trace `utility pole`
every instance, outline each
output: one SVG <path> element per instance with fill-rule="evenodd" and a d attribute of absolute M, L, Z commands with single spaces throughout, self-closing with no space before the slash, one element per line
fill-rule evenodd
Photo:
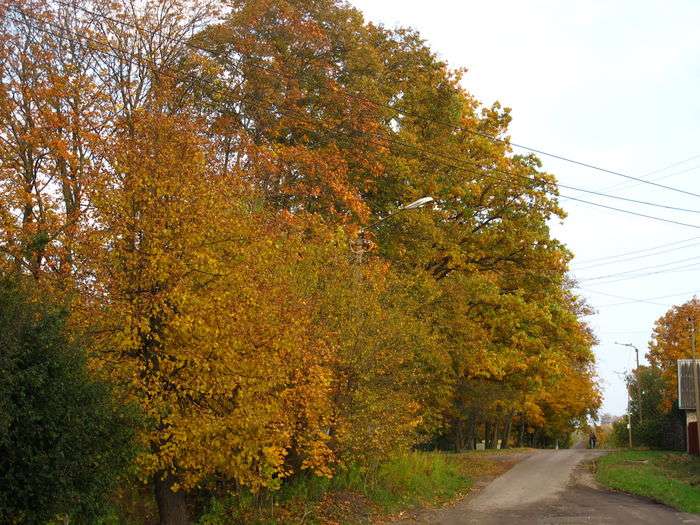
<path fill-rule="evenodd" d="M 632 428 L 631 419 L 630 402 L 631 404 L 629 389 L 629 385 L 626 386 L 628 405 L 628 411 L 627 409 L 628 415 L 628 422 L 627 426 L 628 430 L 629 447 L 630 449 L 633 447 L 632 438 Z"/>
<path fill-rule="evenodd" d="M 694 388 L 695 407 L 698 448 L 700 451 L 700 383 L 698 377 L 698 366 L 696 352 L 696 326 L 695 317 L 689 319 L 691 322 L 691 348 L 693 363 L 693 376 Z"/>
<path fill-rule="evenodd" d="M 641 386 L 641 380 L 639 358 L 639 351 L 638 347 L 630 343 L 623 343 L 615 342 L 616 346 L 617 345 L 633 348 L 636 354 L 636 375 L 637 393 L 637 397 L 639 416 L 639 424 L 643 423 L 642 397 Z"/>
<path fill-rule="evenodd" d="M 627 424 L 629 444 L 630 450 L 633 446 L 632 441 L 632 426 L 631 422 L 630 401 L 630 392 L 629 385 L 626 380 L 627 376 L 626 372 L 619 372 L 615 371 L 614 373 L 620 377 L 625 381 L 626 387 L 627 399 L 628 403 L 627 408 L 628 424 Z"/>

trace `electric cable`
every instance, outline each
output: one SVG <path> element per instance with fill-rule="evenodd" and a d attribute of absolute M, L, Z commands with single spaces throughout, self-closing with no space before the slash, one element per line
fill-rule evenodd
<path fill-rule="evenodd" d="M 454 124 L 408 112 L 362 95 L 355 94 L 344 90 L 346 95 L 392 111 L 399 115 L 425 121 L 484 138 L 495 143 L 501 143 L 534 153 L 605 173 L 672 191 L 700 198 L 700 194 L 677 188 L 657 183 L 609 169 L 587 162 L 581 161 L 521 144 L 515 143 L 509 140 Z M 129 27 L 138 31 L 145 31 L 153 35 L 158 33 L 151 30 L 140 28 L 134 24 L 129 23 L 123 20 L 119 20 L 78 5 L 71 5 L 61 0 L 54 0 L 59 4 L 67 8 L 76 8 L 88 14 L 95 16 Z M 216 54 L 215 50 L 205 48 L 189 42 L 177 42 L 196 50 L 212 54 Z M 253 67 L 258 67 L 277 75 L 277 72 L 259 64 L 248 63 Z M 158 36 L 167 40 L 169 37 Z"/>

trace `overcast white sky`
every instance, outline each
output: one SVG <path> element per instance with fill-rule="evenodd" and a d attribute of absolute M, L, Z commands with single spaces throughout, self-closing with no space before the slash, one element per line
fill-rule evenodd
<path fill-rule="evenodd" d="M 471 1 L 445 0 L 351 0 L 369 19 L 389 27 L 408 26 L 418 29 L 434 51 L 452 66 L 469 68 L 463 85 L 487 105 L 497 100 L 513 109 L 512 141 L 632 175 L 657 179 L 661 183 L 700 194 L 700 39 L 698 35 L 700 1 L 576 1 L 495 0 Z M 563 225 L 553 225 L 554 233 L 577 254 L 573 264 L 585 295 L 600 313 L 590 319 L 602 344 L 595 349 L 605 392 L 604 412 L 623 414 L 626 409 L 625 387 L 615 373 L 634 367 L 634 351 L 614 345 L 616 341 L 636 344 L 645 354 L 653 322 L 672 304 L 683 302 L 700 290 L 700 230 L 644 219 L 561 200 L 569 215 Z M 556 174 L 563 184 L 700 211 L 700 198 L 645 185 L 624 183 L 624 179 L 543 157 L 546 169 Z M 572 196 L 700 226 L 700 214 L 677 212 L 567 191 Z M 699 239 L 666 248 L 658 255 L 585 269 L 583 261 L 693 238 Z M 697 267 L 607 283 L 604 279 L 583 281 L 589 278 L 659 265 L 658 272 L 693 265 Z M 616 304 L 626 301 L 609 295 L 635 299 L 650 299 L 650 303 Z M 691 160 L 654 174 L 648 173 L 696 156 Z"/>

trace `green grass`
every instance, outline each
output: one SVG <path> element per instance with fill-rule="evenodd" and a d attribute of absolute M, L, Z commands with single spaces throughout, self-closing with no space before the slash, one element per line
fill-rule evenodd
<path fill-rule="evenodd" d="M 456 494 L 469 488 L 472 484 L 472 480 L 460 463 L 459 458 L 437 453 L 420 453 L 416 452 L 397 457 L 381 466 L 367 485 L 347 487 L 359 491 L 384 510 L 390 512 L 408 507 L 439 502 L 452 498 Z"/>
<path fill-rule="evenodd" d="M 685 512 L 700 513 L 700 459 L 682 453 L 657 451 L 620 451 L 611 453 L 598 459 L 596 478 L 601 484 L 617 490 L 650 498 Z"/>
<path fill-rule="evenodd" d="M 209 509 L 199 520 L 200 525 L 220 525 L 236 522 L 261 524 L 334 522 L 339 523 L 369 523 L 374 518 L 393 514 L 400 511 L 425 506 L 440 505 L 467 492 L 476 478 L 486 475 L 496 475 L 507 468 L 508 461 L 495 461 L 489 457 L 495 451 L 487 451 L 491 454 L 477 453 L 452 454 L 415 452 L 399 455 L 373 469 L 350 468 L 340 472 L 332 479 L 310 476 L 301 476 L 289 481 L 278 491 L 256 496 L 246 493 L 212 501 Z"/>

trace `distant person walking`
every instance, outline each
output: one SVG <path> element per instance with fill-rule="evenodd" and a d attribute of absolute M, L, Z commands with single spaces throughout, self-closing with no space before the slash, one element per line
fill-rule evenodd
<path fill-rule="evenodd" d="M 591 430 L 591 432 L 589 438 L 589 448 L 593 449 L 596 448 L 597 438 L 597 437 L 594 430 Z"/>

